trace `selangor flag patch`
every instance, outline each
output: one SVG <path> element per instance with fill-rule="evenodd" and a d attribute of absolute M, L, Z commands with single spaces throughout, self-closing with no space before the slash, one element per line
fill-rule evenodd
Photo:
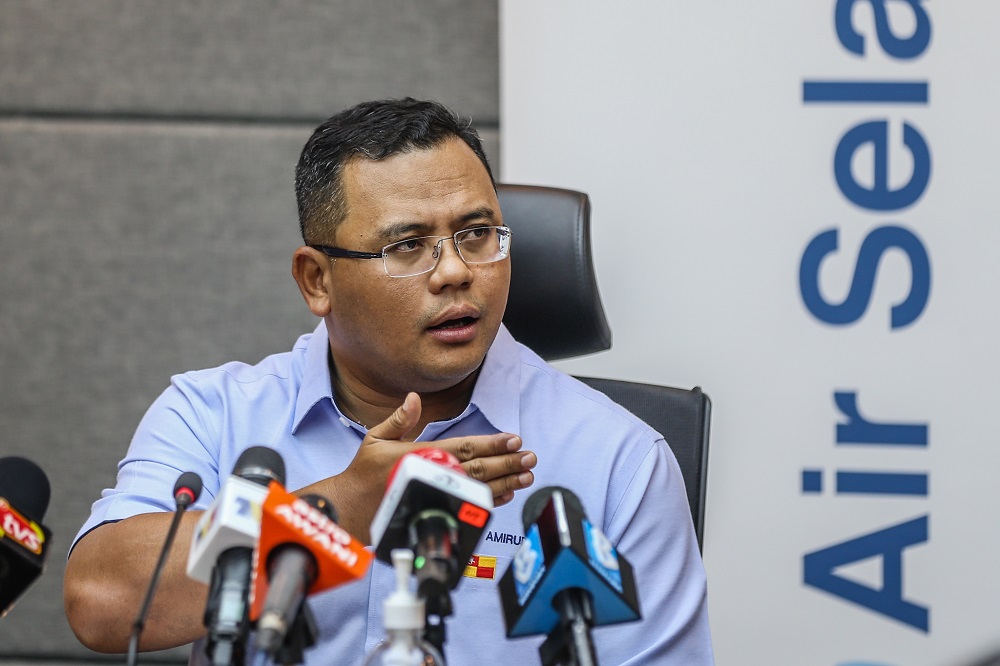
<path fill-rule="evenodd" d="M 481 555 L 472 555 L 464 571 L 464 576 L 466 577 L 491 580 L 495 578 L 497 559 L 496 557 Z"/>

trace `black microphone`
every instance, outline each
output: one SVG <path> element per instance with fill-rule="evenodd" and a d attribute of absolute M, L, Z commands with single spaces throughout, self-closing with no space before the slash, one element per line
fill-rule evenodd
<path fill-rule="evenodd" d="M 43 572 L 51 537 L 50 531 L 41 524 L 50 501 L 50 485 L 44 471 L 33 462 L 25 458 L 13 456 L 0 458 L 0 618 L 6 615 L 20 597 Z"/>
<path fill-rule="evenodd" d="M 193 472 L 185 472 L 178 478 L 173 490 L 173 496 L 175 500 L 176 509 L 166 537 L 165 542 L 154 569 L 146 595 L 136 619 L 129 639 L 127 665 L 133 666 L 136 662 L 140 636 L 145 624 L 156 588 L 184 511 L 197 500 L 203 488 L 203 482 L 199 475 Z"/>
<path fill-rule="evenodd" d="M 590 633 L 591 627 L 640 620 L 639 605 L 632 566 L 617 551 L 600 529 L 588 521 L 579 498 L 566 488 L 548 487 L 536 491 L 525 503 L 522 514 L 525 537 L 512 563 L 500 580 L 499 587 L 508 638 L 548 633 L 548 638 L 539 649 L 543 666 L 565 663 L 587 666 L 598 664 Z"/>
<path fill-rule="evenodd" d="M 189 577 L 209 584 L 209 593 L 203 620 L 208 631 L 204 652 L 214 666 L 225 666 L 244 663 L 248 618 L 253 551 L 259 537 L 262 507 L 271 481 L 285 485 L 285 465 L 279 452 L 264 446 L 255 446 L 247 449 L 239 456 L 232 473 L 209 508 L 195 526 L 187 568 Z"/>

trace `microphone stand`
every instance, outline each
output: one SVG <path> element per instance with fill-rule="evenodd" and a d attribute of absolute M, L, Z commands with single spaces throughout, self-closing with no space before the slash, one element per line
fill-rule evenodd
<path fill-rule="evenodd" d="M 447 589 L 443 589 L 433 594 L 423 594 L 426 606 L 426 618 L 423 638 L 429 643 L 441 654 L 444 655 L 444 646 L 446 635 L 445 618 L 452 614 L 452 604 L 450 594 Z"/>
<path fill-rule="evenodd" d="M 166 539 L 153 572 L 150 584 L 129 638 L 127 661 L 128 666 L 134 666 L 137 662 L 137 657 L 140 635 L 144 628 L 155 592 L 163 569 L 181 520 L 187 507 L 195 502 L 202 489 L 202 482 L 199 476 L 192 472 L 186 472 L 178 479 L 174 489 L 174 495 L 177 507 L 168 531 Z"/>
<path fill-rule="evenodd" d="M 314 616 L 308 604 L 303 602 L 274 657 L 274 663 L 284 666 L 304 663 L 304 649 L 314 646 L 318 633 L 318 627 Z"/>
<path fill-rule="evenodd" d="M 580 588 L 568 588 L 557 593 L 553 599 L 553 605 L 559 615 L 559 622 L 539 648 L 542 666 L 554 666 L 558 664 L 566 666 L 599 666 L 590 632 L 594 620 L 593 601 L 590 593 Z"/>

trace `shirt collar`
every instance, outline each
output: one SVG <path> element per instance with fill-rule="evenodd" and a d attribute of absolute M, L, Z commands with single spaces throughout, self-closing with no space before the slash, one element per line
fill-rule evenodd
<path fill-rule="evenodd" d="M 506 328 L 502 324 L 493 343 L 487 354 L 472 394 L 470 404 L 481 412 L 486 419 L 500 432 L 520 433 L 520 348 Z M 296 402 L 292 433 L 296 431 L 308 413 L 318 404 L 325 399 L 334 404 L 330 371 L 328 360 L 329 350 L 329 340 L 325 322 L 320 322 L 307 342 L 302 375 L 302 381 Z M 464 416 L 475 410 L 466 409 Z"/>
<path fill-rule="evenodd" d="M 306 415 L 318 404 L 325 399 L 333 403 L 332 386 L 329 363 L 329 340 L 325 323 L 322 319 L 307 341 L 302 373 L 302 381 L 296 401 L 294 418 L 291 432 L 295 433 Z"/>
<path fill-rule="evenodd" d="M 505 326 L 501 325 L 493 344 L 487 353 L 470 401 L 498 431 L 516 434 L 520 432 L 520 348 Z"/>

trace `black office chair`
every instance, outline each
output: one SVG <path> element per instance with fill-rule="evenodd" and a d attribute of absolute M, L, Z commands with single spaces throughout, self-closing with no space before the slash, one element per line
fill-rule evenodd
<path fill-rule="evenodd" d="M 590 204 L 587 194 L 558 188 L 499 184 L 498 195 L 504 221 L 512 230 L 512 281 L 504 322 L 514 337 L 547 360 L 555 360 L 602 351 L 611 348 L 611 334 L 600 297 L 593 267 L 590 236 Z M 609 379 L 578 377 L 583 382 L 604 393 L 663 434 L 679 463 L 685 483 L 698 543 L 702 548 L 705 506 L 711 400 L 698 386 L 690 390 Z"/>

